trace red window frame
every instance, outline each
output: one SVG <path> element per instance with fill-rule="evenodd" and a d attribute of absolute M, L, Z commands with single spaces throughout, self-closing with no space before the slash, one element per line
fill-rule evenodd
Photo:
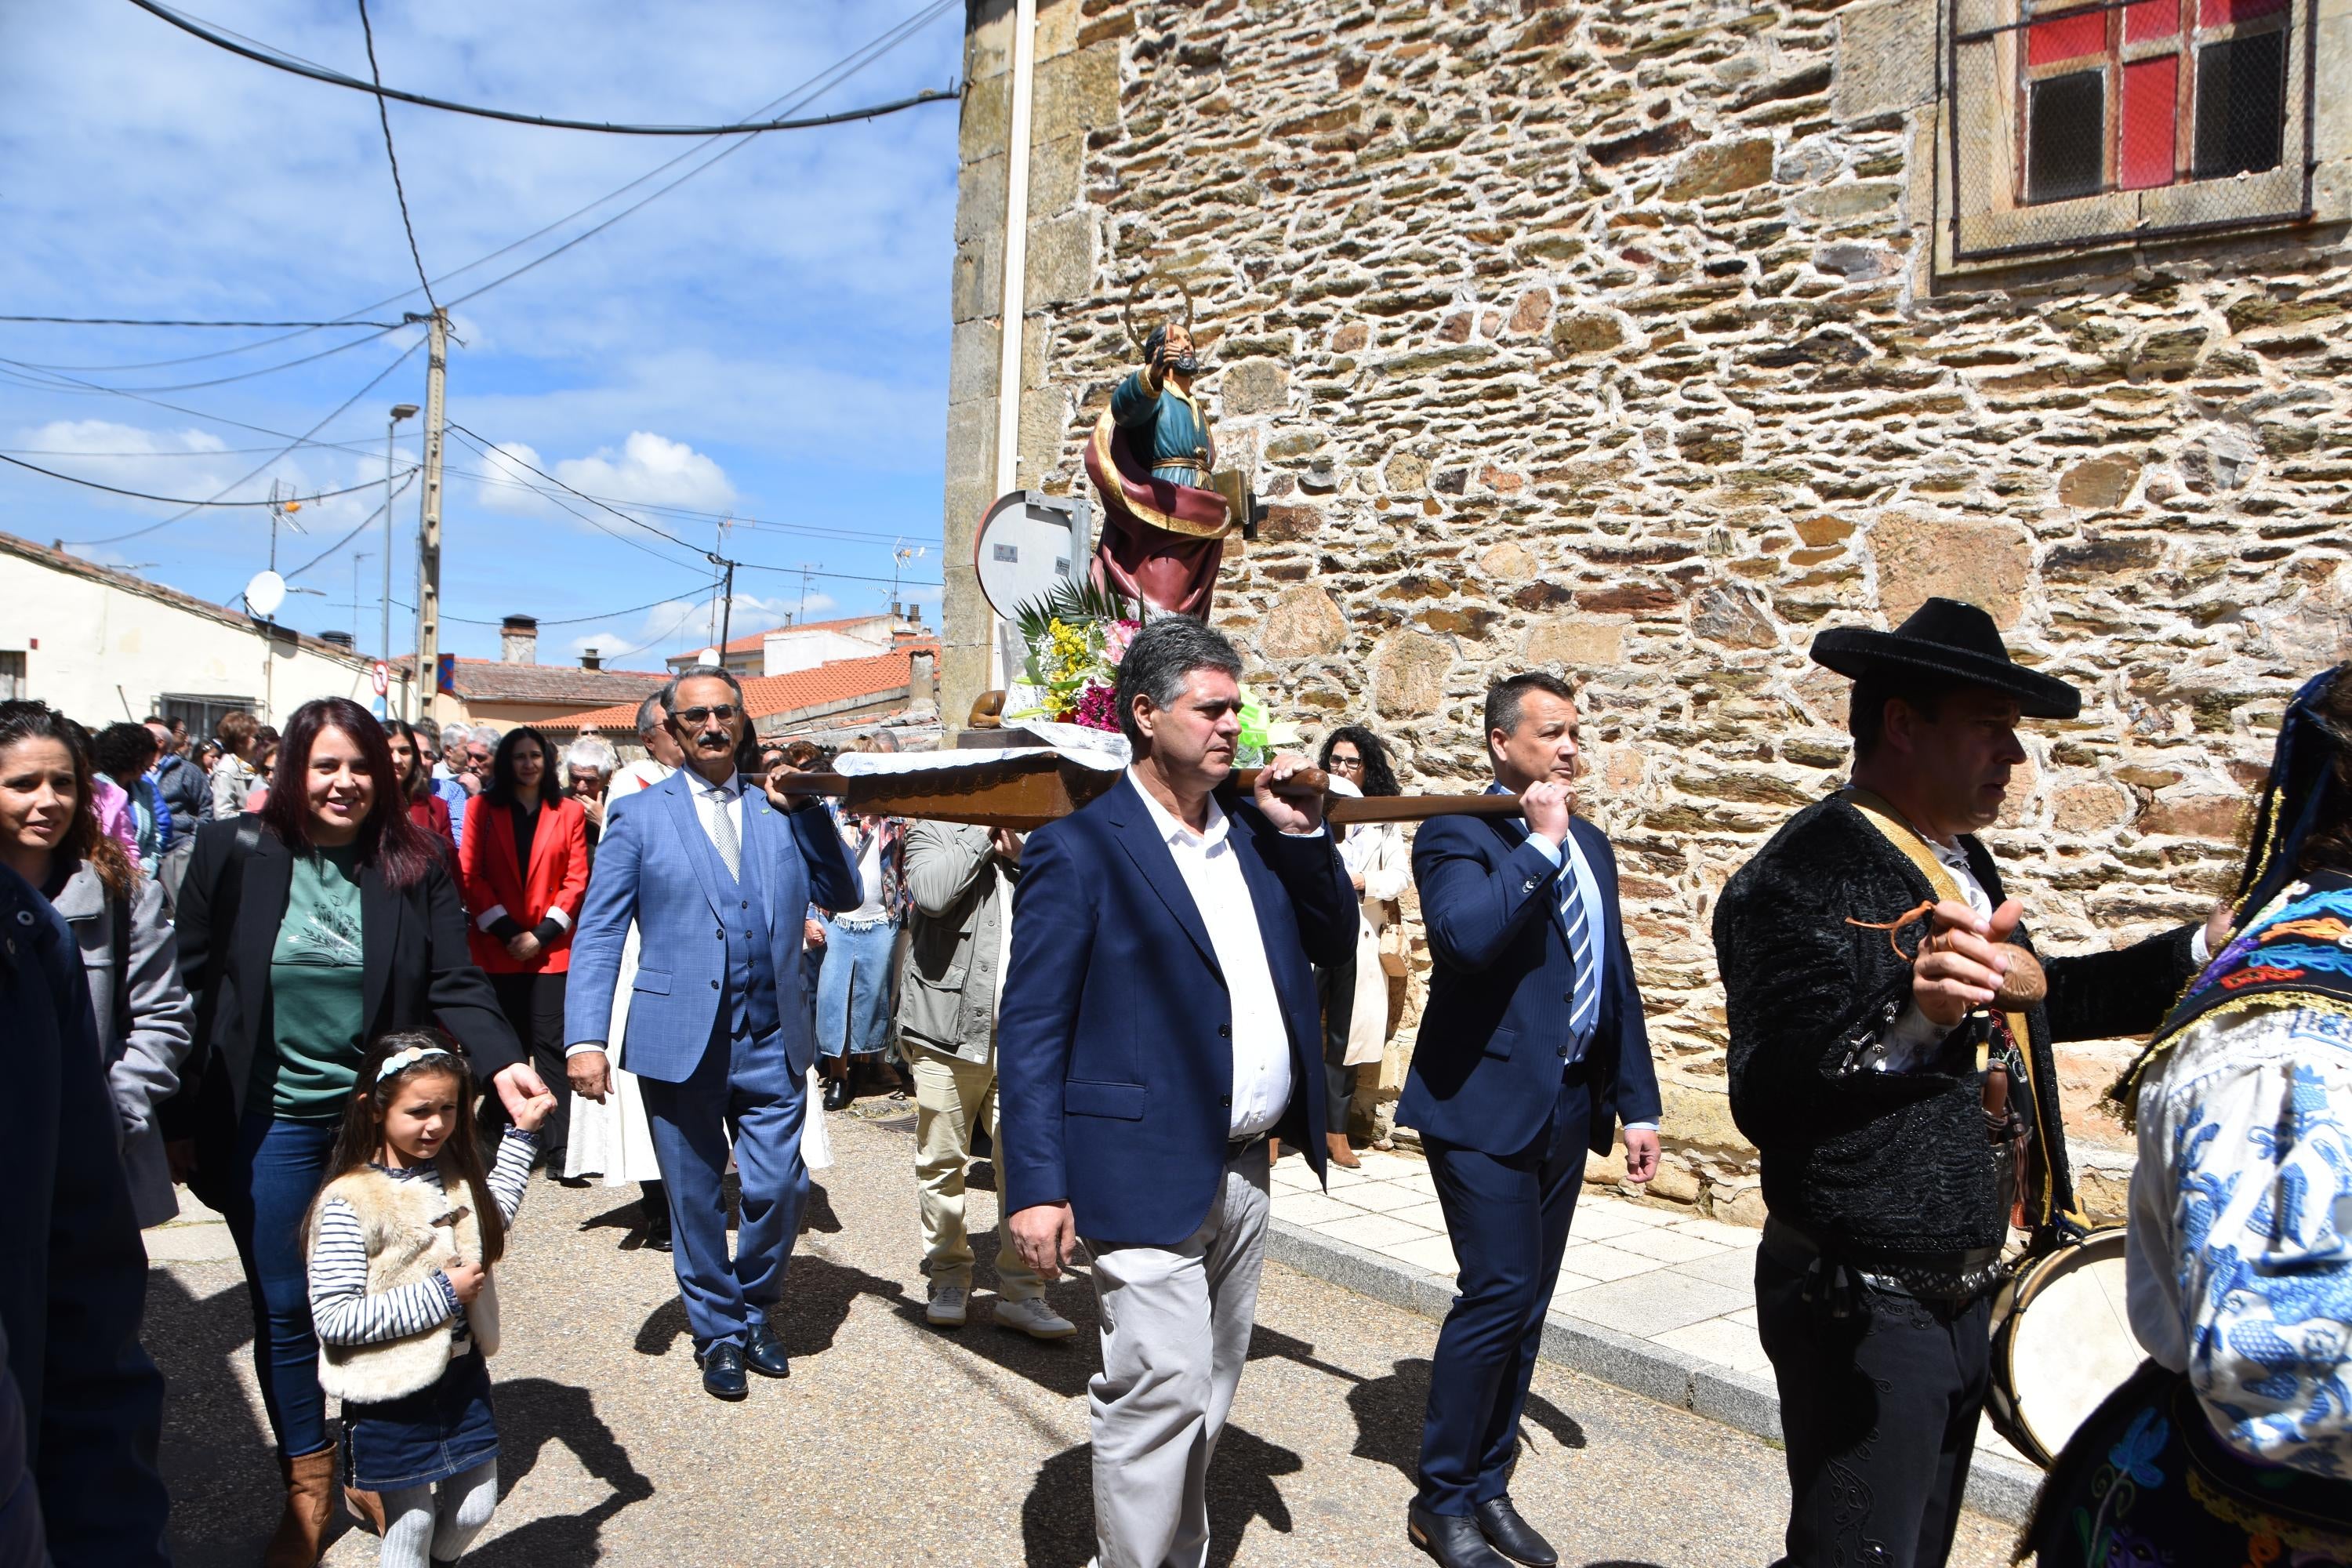
<path fill-rule="evenodd" d="M 2014 102 L 2016 202 L 2021 206 L 2032 202 L 2028 165 L 2033 83 L 2095 69 L 2103 74 L 2102 178 L 2097 191 L 2043 200 L 2085 199 L 2087 195 L 2162 187 L 2193 181 L 2197 128 L 2196 79 L 2200 51 L 2210 44 L 2275 31 L 2287 33 L 2294 26 L 2294 0 L 2129 0 L 2082 5 L 2057 0 L 2027 1 Z M 2283 83 L 2282 111 L 2287 112 Z"/>

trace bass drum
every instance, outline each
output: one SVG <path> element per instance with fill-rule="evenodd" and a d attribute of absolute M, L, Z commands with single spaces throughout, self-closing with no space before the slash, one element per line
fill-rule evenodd
<path fill-rule="evenodd" d="M 2147 1356 L 2129 1327 L 2126 1301 L 2126 1231 L 2118 1226 L 2100 1229 L 2027 1265 L 1997 1295 L 1992 1316 L 1991 1381 L 1986 1410 L 1996 1431 L 2025 1456 L 2047 1469 L 2083 1422 L 2137 1370 Z"/>

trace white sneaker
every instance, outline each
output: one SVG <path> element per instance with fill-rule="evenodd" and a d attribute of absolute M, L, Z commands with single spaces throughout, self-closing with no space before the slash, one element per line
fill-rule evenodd
<path fill-rule="evenodd" d="M 959 1328 L 966 1324 L 968 1313 L 968 1290 L 965 1287 L 950 1284 L 934 1284 L 929 1290 L 926 1316 L 927 1321 L 935 1326 Z"/>
<path fill-rule="evenodd" d="M 1000 1299 L 995 1304 L 993 1311 L 994 1322 L 1001 1328 L 1011 1329 L 1040 1340 L 1056 1340 L 1069 1338 L 1076 1332 L 1076 1325 L 1056 1314 L 1041 1298 L 1017 1301 Z"/>

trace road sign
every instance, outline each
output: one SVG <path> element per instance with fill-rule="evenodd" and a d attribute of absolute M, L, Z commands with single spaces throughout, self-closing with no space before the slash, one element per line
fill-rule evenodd
<path fill-rule="evenodd" d="M 373 662 L 371 669 L 371 679 L 373 691 L 379 697 L 383 697 L 389 690 L 389 671 L 387 664 L 382 660 Z"/>

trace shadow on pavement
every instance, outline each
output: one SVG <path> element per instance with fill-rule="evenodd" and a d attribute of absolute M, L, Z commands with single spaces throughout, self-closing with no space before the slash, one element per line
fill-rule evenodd
<path fill-rule="evenodd" d="M 1262 1518 L 1277 1532 L 1290 1534 L 1294 1520 L 1274 1478 L 1302 1472 L 1305 1464 L 1297 1453 L 1229 1425 L 1220 1441 L 1207 1478 L 1210 1544 L 1207 1560 L 1211 1568 L 1231 1568 L 1237 1558 L 1244 1532 L 1253 1520 Z M 1022 1510 L 1024 1560 L 1029 1568 L 1084 1568 L 1096 1551 L 1091 1444 L 1066 1449 L 1044 1463 Z"/>
<path fill-rule="evenodd" d="M 804 1253 L 793 1258 L 786 1278 L 782 1300 L 772 1321 L 789 1357 L 810 1356 L 829 1349 L 858 1296 L 873 1296 L 894 1309 L 907 1304 L 905 1284 Z M 692 1338 L 683 1298 L 673 1297 L 653 1310 L 637 1331 L 633 1345 L 639 1354 L 667 1355 L 681 1341 Z"/>
<path fill-rule="evenodd" d="M 1394 1468 L 1410 1480 L 1417 1479 L 1419 1443 L 1426 1405 L 1432 1363 L 1421 1357 L 1395 1361 L 1393 1373 L 1381 1378 L 1357 1381 L 1346 1397 L 1359 1430 L 1352 1455 Z M 1549 1432 L 1562 1447 L 1580 1449 L 1586 1446 L 1585 1433 L 1574 1419 L 1541 1395 L 1531 1392 L 1524 1406 L 1522 1426 L 1530 1422 Z"/>
<path fill-rule="evenodd" d="M 599 1560 L 603 1524 L 629 1506 L 652 1497 L 655 1489 L 595 1411 L 593 1398 L 586 1390 L 536 1377 L 497 1384 L 494 1394 L 499 1434 L 499 1489 L 502 1500 L 535 1467 L 545 1446 L 552 1440 L 569 1447 L 589 1474 L 611 1489 L 611 1494 L 593 1508 L 577 1513 L 538 1518 L 468 1553 L 467 1561 L 485 1568 L 532 1568 L 551 1563 L 592 1563 Z"/>
<path fill-rule="evenodd" d="M 142 1339 L 166 1379 L 161 1460 L 172 1503 L 169 1537 L 174 1562 L 184 1568 L 245 1568 L 257 1560 L 282 1510 L 285 1493 L 276 1465 L 274 1438 L 256 1417 L 236 1370 L 237 1361 L 249 1357 L 254 1321 L 245 1282 L 233 1273 L 226 1287 L 199 1300 L 180 1273 L 151 1268 Z M 334 1535 L 349 1528 L 352 1522 L 339 1512 Z"/>

